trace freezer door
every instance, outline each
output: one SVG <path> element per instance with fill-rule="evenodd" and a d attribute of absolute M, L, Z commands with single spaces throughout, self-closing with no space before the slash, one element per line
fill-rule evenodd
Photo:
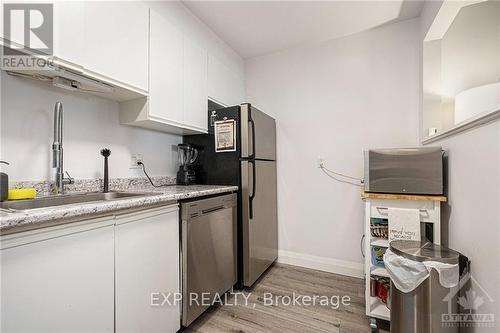
<path fill-rule="evenodd" d="M 242 178 L 242 220 L 243 250 L 243 283 L 245 287 L 250 287 L 277 258 L 278 250 L 277 205 L 277 189 L 276 162 L 272 161 L 249 160 L 241 162 Z"/>
<path fill-rule="evenodd" d="M 246 158 L 272 160 L 276 160 L 276 126 L 274 118 L 255 108 L 248 104 L 241 104 L 241 157 Z"/>

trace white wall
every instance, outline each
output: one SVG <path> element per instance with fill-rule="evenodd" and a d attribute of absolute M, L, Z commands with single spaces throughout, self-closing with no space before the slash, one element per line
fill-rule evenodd
<path fill-rule="evenodd" d="M 449 155 L 448 162 L 449 178 L 448 195 L 449 201 L 442 211 L 443 223 L 447 222 L 448 226 L 443 230 L 444 244 L 468 256 L 472 262 L 472 275 L 494 300 L 493 304 L 487 300 L 477 311 L 477 313 L 495 313 L 496 328 L 485 328 L 471 327 L 460 332 L 497 332 L 500 325 L 500 288 L 498 287 L 500 279 L 500 216 L 500 122 L 496 122 L 433 143 L 433 145 L 442 145 Z M 421 17 L 421 41 L 423 39 L 443 1 L 432 1 L 425 4 Z M 484 297 L 477 286 L 473 286 L 475 291 Z M 422 119 L 422 110 L 420 110 L 420 119 Z"/>
<path fill-rule="evenodd" d="M 1 149 L 0 153 L 1 159 L 10 162 L 11 166 L 1 168 L 8 173 L 10 181 L 33 180 L 53 180 L 53 170 L 51 166 L 51 147 L 53 139 L 53 110 L 55 102 L 62 101 L 64 110 L 64 167 L 73 177 L 81 179 L 102 177 L 103 169 L 103 159 L 100 153 L 100 148 L 109 147 L 112 152 L 109 162 L 111 178 L 143 176 L 142 171 L 130 168 L 130 154 L 141 153 L 149 173 L 153 175 L 175 175 L 176 170 L 177 156 L 174 146 L 181 142 L 181 137 L 173 135 L 119 125 L 118 103 L 112 101 L 79 93 L 68 93 L 63 90 L 33 81 L 12 77 L 1 71 Z"/>
<path fill-rule="evenodd" d="M 247 99 L 277 119 L 279 234 L 280 260 L 340 272 L 358 275 L 362 274 L 362 257 L 360 251 L 360 239 L 363 233 L 363 214 L 364 204 L 360 196 L 361 188 L 337 182 L 327 177 L 317 166 L 318 155 L 324 157 L 329 168 L 360 177 L 363 175 L 363 149 L 379 147 L 418 146 L 419 64 L 419 20 L 409 20 L 313 46 L 298 48 L 248 60 L 246 68 Z"/>
<path fill-rule="evenodd" d="M 500 76 L 500 1 L 487 1 L 462 8 L 442 39 L 442 57 L 441 61 L 442 71 L 442 85 L 441 90 L 442 94 L 453 97 L 462 91 L 487 84 L 499 82 Z"/>
<path fill-rule="evenodd" d="M 460 11 L 442 38 L 425 42 L 423 58 L 424 100 L 424 107 L 423 128 L 426 133 L 430 127 L 437 128 L 438 133 L 448 129 L 454 125 L 480 113 L 492 110 L 498 103 L 494 87 L 490 86 L 493 92 L 489 98 L 482 98 L 482 105 L 477 105 L 472 110 L 463 104 L 454 105 L 458 102 L 465 100 L 464 96 L 456 96 L 462 92 L 477 87 L 491 84 L 500 80 L 500 1 L 487 1 L 464 7 Z"/>
<path fill-rule="evenodd" d="M 435 143 L 441 145 L 448 151 L 449 157 L 448 167 L 449 173 L 448 197 L 449 201 L 442 210 L 443 223 L 448 225 L 443 235 L 445 244 L 469 257 L 472 262 L 472 275 L 494 300 L 496 303 L 490 303 L 476 286 L 474 288 L 485 301 L 484 305 L 478 309 L 477 313 L 495 313 L 497 329 L 472 329 L 465 332 L 498 332 L 500 325 L 500 290 L 499 286 L 500 274 L 500 222 L 500 121 Z"/>

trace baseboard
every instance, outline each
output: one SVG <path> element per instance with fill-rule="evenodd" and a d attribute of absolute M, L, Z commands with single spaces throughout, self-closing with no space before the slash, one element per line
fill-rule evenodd
<path fill-rule="evenodd" d="M 335 259 L 304 254 L 289 251 L 281 250 L 278 253 L 278 262 L 280 263 L 303 267 L 347 276 L 359 278 L 364 278 L 364 265 L 360 263 Z"/>

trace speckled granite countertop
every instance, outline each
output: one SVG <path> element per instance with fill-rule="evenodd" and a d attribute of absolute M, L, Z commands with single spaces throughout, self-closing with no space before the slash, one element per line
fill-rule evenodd
<path fill-rule="evenodd" d="M 150 195 L 106 201 L 97 201 L 81 204 L 73 204 L 44 208 L 34 209 L 27 211 L 11 211 L 13 212 L 0 211 L 0 233 L 10 233 L 47 226 L 51 224 L 60 224 L 109 214 L 110 215 L 117 211 L 152 206 L 184 199 L 231 192 L 238 190 L 238 186 L 195 185 L 187 186 L 172 186 L 156 188 L 149 186 L 125 190 L 130 192 L 155 193 L 155 195 Z"/>

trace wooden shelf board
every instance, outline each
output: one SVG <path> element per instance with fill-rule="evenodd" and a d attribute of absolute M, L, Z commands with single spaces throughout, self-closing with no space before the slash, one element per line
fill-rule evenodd
<path fill-rule="evenodd" d="M 399 194 L 379 193 L 363 192 L 362 195 L 363 198 L 382 199 L 404 200 L 415 201 L 435 201 L 446 202 L 448 197 L 440 195 L 413 195 Z"/>

